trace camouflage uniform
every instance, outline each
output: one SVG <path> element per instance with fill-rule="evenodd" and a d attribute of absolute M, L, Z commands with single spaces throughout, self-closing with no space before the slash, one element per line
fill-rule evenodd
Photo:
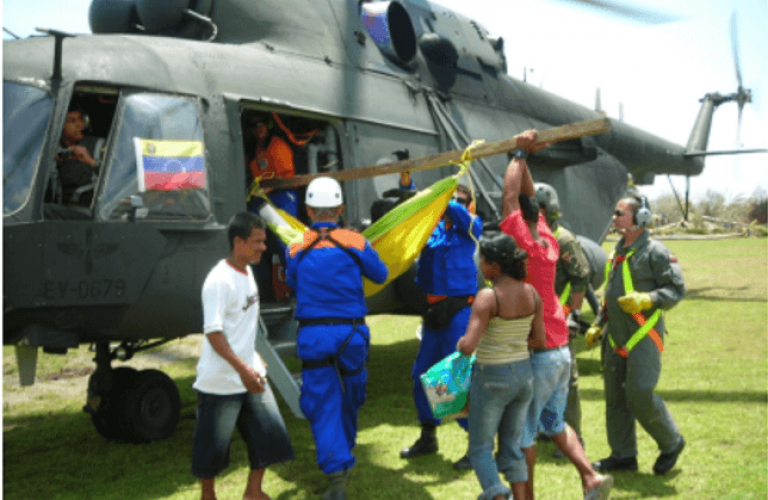
<path fill-rule="evenodd" d="M 658 382 L 661 368 L 661 353 L 652 339 L 647 335 L 629 353 L 627 359 L 620 357 L 609 345 L 605 345 L 604 372 L 607 434 L 613 457 L 620 458 L 636 457 L 637 453 L 635 426 L 636 419 L 656 442 L 662 454 L 674 451 L 682 438 L 673 418 L 661 397 L 653 392 Z M 621 268 L 625 264 L 617 262 L 631 251 L 636 250 L 629 260 L 630 270 L 635 291 L 650 293 L 653 306 L 642 313 L 647 319 L 658 309 L 667 310 L 677 304 L 684 296 L 685 286 L 680 266 L 675 257 L 665 245 L 650 238 L 648 232 L 643 232 L 630 247 L 623 248 L 623 239 L 615 246 L 612 269 L 607 279 L 605 295 L 605 308 L 597 323 L 600 327 L 606 324 L 604 342 L 611 336 L 616 346 L 624 346 L 638 329 L 638 325 L 629 314 L 623 312 L 618 303 L 618 298 L 626 295 Z M 663 319 L 661 317 L 654 327 L 662 339 L 665 331 Z"/>
<path fill-rule="evenodd" d="M 589 284 L 590 265 L 576 237 L 569 231 L 561 226 L 556 226 L 553 232 L 556 237 L 560 250 L 555 281 L 555 289 L 558 296 L 562 294 L 567 284 L 570 283 L 570 293 L 585 292 Z M 577 332 L 570 331 L 569 346 L 572 360 L 567 404 L 564 415 L 565 420 L 573 429 L 581 439 L 581 416 L 580 393 L 578 386 L 578 369 L 575 356 L 574 337 Z"/>

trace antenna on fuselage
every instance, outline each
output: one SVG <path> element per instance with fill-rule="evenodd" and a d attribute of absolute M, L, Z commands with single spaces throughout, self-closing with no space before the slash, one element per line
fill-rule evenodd
<path fill-rule="evenodd" d="M 8 29 L 4 27 L 3 26 L 3 31 L 5 32 L 16 39 L 20 39 L 21 37 L 12 32 Z"/>
<path fill-rule="evenodd" d="M 62 62 L 63 42 L 64 38 L 71 37 L 75 35 L 57 30 L 46 28 L 37 27 L 36 31 L 55 37 L 54 58 L 54 63 L 52 81 L 57 84 L 61 82 L 62 78 Z"/>

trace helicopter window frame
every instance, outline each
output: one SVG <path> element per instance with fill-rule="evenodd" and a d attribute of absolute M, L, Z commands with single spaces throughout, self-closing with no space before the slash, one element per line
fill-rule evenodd
<path fill-rule="evenodd" d="M 53 122 L 55 101 L 50 89 L 11 80 L 3 80 L 3 217 L 8 217 L 19 213 L 28 205 L 34 192 L 34 188 L 41 170 L 40 166 L 46 143 L 46 138 Z M 47 103 L 47 118 L 31 125 L 28 121 L 23 125 L 14 125 L 19 119 L 23 120 L 30 117 L 28 113 L 20 113 L 30 110 L 29 101 L 24 101 L 27 105 L 22 108 L 8 105 L 15 101 L 5 96 L 10 84 L 20 90 L 24 89 L 30 92 L 35 91 L 39 93 L 33 104 Z M 32 147 L 23 147 L 24 154 L 21 163 L 10 161 L 17 157 L 14 153 L 19 152 L 19 147 L 7 147 L 12 141 L 11 135 L 32 138 Z M 10 211 L 5 210 L 8 202 L 17 198 L 14 193 L 18 192 L 17 183 L 9 183 L 10 177 L 15 177 L 15 173 L 26 174 L 21 183 L 25 187 L 18 202 Z M 7 165 L 12 165 L 12 176 L 6 172 Z M 8 196 L 7 189 L 11 189 L 12 196 Z M 10 114 L 17 115 L 9 120 Z M 31 168 L 21 168 L 28 164 Z"/>
<path fill-rule="evenodd" d="M 208 150 L 206 146 L 201 100 L 199 96 L 142 89 L 124 89 L 120 90 L 115 118 L 95 205 L 96 220 L 113 222 L 130 221 L 162 222 L 204 224 L 212 220 L 213 214 L 211 190 L 212 180 Z M 201 142 L 202 146 L 202 162 L 205 187 L 192 189 L 140 190 L 137 140 Z M 162 121 L 169 117 L 182 113 L 188 118 L 194 115 L 194 119 Z"/>

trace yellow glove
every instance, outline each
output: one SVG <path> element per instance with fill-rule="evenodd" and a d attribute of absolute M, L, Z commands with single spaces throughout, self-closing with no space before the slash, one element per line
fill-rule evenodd
<path fill-rule="evenodd" d="M 592 325 L 585 333 L 585 346 L 587 350 L 589 350 L 594 347 L 598 346 L 601 338 L 602 327 L 596 325 Z"/>
<path fill-rule="evenodd" d="M 650 294 L 641 292 L 633 291 L 618 299 L 618 304 L 623 311 L 629 314 L 635 314 L 652 307 L 652 302 Z"/>

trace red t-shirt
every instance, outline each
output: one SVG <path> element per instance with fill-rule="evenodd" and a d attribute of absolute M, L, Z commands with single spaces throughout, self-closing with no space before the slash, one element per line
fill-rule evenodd
<path fill-rule="evenodd" d="M 557 261 L 559 257 L 559 249 L 557 241 L 547 224 L 544 217 L 540 215 L 537 227 L 540 237 L 547 242 L 547 247 L 534 240 L 519 209 L 512 212 L 500 225 L 501 230 L 514 238 L 520 248 L 528 252 L 528 273 L 525 281 L 533 286 L 542 298 L 544 322 L 546 331 L 546 347 L 556 347 L 567 345 L 569 336 L 565 315 L 554 289 Z"/>

